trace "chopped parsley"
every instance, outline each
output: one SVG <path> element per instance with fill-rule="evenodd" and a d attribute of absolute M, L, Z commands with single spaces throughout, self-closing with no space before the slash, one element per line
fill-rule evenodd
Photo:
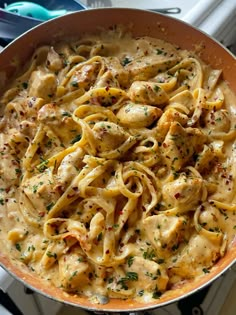
<path fill-rule="evenodd" d="M 49 203 L 46 207 L 47 211 L 52 210 L 50 209 L 54 206 L 54 202 Z"/>
<path fill-rule="evenodd" d="M 151 249 L 146 249 L 148 250 L 143 253 L 143 257 L 144 259 L 153 260 L 154 257 L 156 257 L 155 251 L 153 249 L 149 250 Z"/>
<path fill-rule="evenodd" d="M 21 250 L 21 245 L 18 243 L 15 244 L 16 249 L 20 252 Z"/>
<path fill-rule="evenodd" d="M 103 234 L 104 233 L 100 232 L 97 237 L 97 241 L 101 241 L 103 236 Z"/>
<path fill-rule="evenodd" d="M 71 86 L 75 87 L 79 87 L 79 85 L 77 81 L 73 80 L 74 81 L 71 81 L 70 85 L 71 83 Z"/>
<path fill-rule="evenodd" d="M 157 299 L 159 299 L 161 297 L 162 293 L 159 291 L 158 291 L 157 287 L 156 289 L 153 293 L 152 298 Z"/>
<path fill-rule="evenodd" d="M 144 290 L 140 290 L 138 293 L 139 296 L 143 296 L 144 294 Z"/>
<path fill-rule="evenodd" d="M 76 275 L 77 275 L 78 271 L 77 270 L 73 272 L 69 279 L 70 282 Z"/>
<path fill-rule="evenodd" d="M 120 278 L 120 280 L 116 283 L 119 285 L 121 285 L 122 289 L 127 290 L 128 290 L 128 287 L 126 283 L 128 281 L 137 281 L 138 279 L 138 274 L 135 272 L 127 272 L 125 277 Z"/>
<path fill-rule="evenodd" d="M 27 89 L 28 87 L 28 83 L 26 82 L 22 82 L 22 85 L 23 89 Z"/>
<path fill-rule="evenodd" d="M 154 86 L 154 91 L 157 92 L 160 90 L 160 87 L 157 85 Z"/>
<path fill-rule="evenodd" d="M 52 251 L 47 251 L 46 255 L 50 258 L 58 259 L 57 258 L 57 254 L 55 253 L 50 252 Z"/>
<path fill-rule="evenodd" d="M 127 263 L 129 267 L 131 267 L 133 263 L 134 259 L 134 258 L 135 257 L 131 256 L 129 258 L 128 256 Z"/>
<path fill-rule="evenodd" d="M 71 139 L 73 140 L 69 143 L 73 144 L 81 140 L 81 134 L 77 134 L 79 135 L 76 135 L 74 139 Z"/>
<path fill-rule="evenodd" d="M 132 60 L 127 57 L 125 57 L 122 61 L 122 65 L 125 66 L 131 62 Z"/>
<path fill-rule="evenodd" d="M 156 49 L 156 54 L 159 55 L 164 54 L 164 51 L 160 49 Z"/>
<path fill-rule="evenodd" d="M 41 158 L 42 162 L 43 163 L 39 163 L 41 164 L 37 167 L 39 171 L 39 172 L 43 172 L 46 168 L 47 170 L 47 166 L 49 161 L 47 160 L 45 160 Z"/>
<path fill-rule="evenodd" d="M 71 113 L 65 111 L 65 112 L 62 113 L 62 116 L 65 117 L 71 117 L 72 116 Z"/>
<path fill-rule="evenodd" d="M 15 171 L 16 174 L 21 174 L 21 169 L 16 168 Z"/>
<path fill-rule="evenodd" d="M 174 244 L 171 249 L 173 250 L 171 251 L 175 251 L 179 248 L 179 244 Z"/>

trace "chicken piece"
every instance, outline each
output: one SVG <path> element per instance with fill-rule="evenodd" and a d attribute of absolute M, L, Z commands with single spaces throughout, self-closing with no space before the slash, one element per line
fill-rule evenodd
<path fill-rule="evenodd" d="M 67 184 L 71 182 L 73 178 L 77 175 L 79 171 L 84 165 L 82 161 L 84 157 L 84 151 L 80 148 L 77 149 L 77 150 L 65 156 L 60 165 L 58 168 L 58 172 L 57 173 L 60 183 L 64 183 Z"/>
<path fill-rule="evenodd" d="M 158 106 L 164 105 L 168 100 L 169 99 L 167 94 L 166 93 L 157 83 L 141 81 L 136 81 L 134 82 L 133 82 L 129 90 L 128 95 L 133 102 L 137 103 L 153 105 Z"/>
<path fill-rule="evenodd" d="M 129 80 L 129 72 L 121 65 L 120 60 L 116 57 L 111 57 L 106 59 L 106 65 L 108 69 L 108 71 L 110 71 L 115 79 L 119 82 L 119 84 L 122 88 L 126 88 L 128 86 Z"/>
<path fill-rule="evenodd" d="M 27 113 L 30 117 L 34 116 L 34 118 L 36 113 L 37 115 L 37 113 L 45 103 L 45 102 L 42 98 L 30 97 L 28 98 L 26 98 L 25 107 L 27 108 L 26 115 Z"/>
<path fill-rule="evenodd" d="M 12 109 L 14 108 L 18 115 L 16 115 L 22 118 L 20 119 L 26 119 L 32 122 L 33 120 L 34 122 L 37 117 L 38 112 L 45 103 L 45 100 L 41 98 L 33 97 L 28 97 L 21 100 L 17 100 L 15 104 L 14 102 L 9 103 L 7 108 L 5 109 L 8 110 L 12 113 Z"/>
<path fill-rule="evenodd" d="M 22 186 L 23 190 L 25 194 L 28 198 L 33 206 L 37 214 L 38 212 L 40 217 L 41 216 L 45 215 L 52 205 L 52 204 L 56 202 L 60 196 L 59 193 L 54 190 L 54 187 L 56 183 L 55 178 L 52 173 L 51 169 L 46 169 L 44 173 L 41 173 L 30 178 L 30 179 L 26 180 Z"/>
<path fill-rule="evenodd" d="M 212 266 L 215 262 L 220 256 L 221 238 L 219 237 L 214 239 L 210 238 L 206 238 L 206 237 L 202 235 L 195 234 L 191 236 L 191 237 L 188 243 L 177 258 L 175 262 L 170 266 L 168 270 L 168 274 L 170 277 L 175 276 L 180 276 L 181 278 L 185 278 L 189 279 L 194 278 Z"/>
<path fill-rule="evenodd" d="M 96 83 L 95 87 L 97 88 L 104 87 L 109 87 L 120 88 L 120 85 L 118 81 L 113 75 L 111 71 L 106 71 L 98 80 Z"/>
<path fill-rule="evenodd" d="M 159 214 L 153 216 L 147 217 L 143 222 L 143 226 L 146 234 L 151 243 L 155 249 L 156 253 L 159 258 L 167 258 L 174 254 L 172 253 L 178 249 L 181 242 L 188 238 L 189 222 L 187 216 L 168 216 L 164 214 Z"/>
<path fill-rule="evenodd" d="M 177 122 L 171 123 L 170 128 L 162 145 L 162 154 L 165 160 L 168 167 L 174 171 L 179 171 L 185 164 L 193 155 L 194 153 L 202 151 L 203 145 L 206 140 L 206 136 L 197 128 L 184 128 Z"/>
<path fill-rule="evenodd" d="M 63 111 L 60 107 L 53 103 L 48 103 L 41 108 L 38 113 L 38 121 L 42 122 L 47 123 L 49 122 L 58 124 L 58 120 L 59 122 L 62 118 Z"/>
<path fill-rule="evenodd" d="M 126 274 L 132 273 L 138 276 L 135 281 L 127 281 L 126 283 L 129 288 L 135 288 L 137 292 L 141 290 L 144 290 L 149 292 L 153 292 L 157 290 L 161 292 L 166 290 L 166 288 L 168 281 L 168 277 L 164 268 L 160 265 L 154 261 L 142 258 L 143 257 L 135 257 L 132 261 L 132 266 L 125 265 Z"/>
<path fill-rule="evenodd" d="M 99 152 L 109 151 L 113 150 L 117 148 L 128 138 L 128 134 L 125 132 L 123 128 L 116 124 L 111 122 L 107 122 L 103 121 L 105 122 L 97 122 L 94 126 L 93 130 L 96 140 L 97 144 L 97 148 Z"/>
<path fill-rule="evenodd" d="M 227 229 L 227 220 L 225 220 L 225 218 L 220 212 L 217 208 L 209 204 L 205 203 L 204 203 L 201 208 L 201 212 L 199 216 L 199 224 L 209 231 L 218 231 Z"/>
<path fill-rule="evenodd" d="M 46 156 L 50 150 L 50 157 L 53 153 L 53 148 L 56 149 L 54 153 L 60 151 L 58 150 L 61 145 L 68 146 L 78 141 L 81 137 L 81 130 L 78 124 L 72 119 L 70 112 L 57 105 L 53 103 L 48 103 L 41 108 L 38 113 L 38 121 L 44 123 L 49 127 L 46 133 L 46 136 L 43 141 L 47 141 L 46 144 L 41 146 L 41 150 Z"/>
<path fill-rule="evenodd" d="M 133 81 L 142 80 L 148 80 L 158 74 L 158 72 L 163 72 L 172 67 L 179 61 L 179 58 L 175 57 L 176 56 L 170 57 L 162 55 L 152 55 L 150 56 L 145 56 L 138 59 L 136 59 L 132 61 L 125 66 L 125 69 L 129 71 L 130 75 L 130 79 Z"/>
<path fill-rule="evenodd" d="M 129 102 L 124 105 L 120 109 L 117 114 L 117 118 L 119 119 L 120 124 L 121 124 L 128 127 L 138 128 L 147 127 L 149 126 L 161 116 L 162 112 L 162 110 L 154 106 L 137 104 L 130 102 Z"/>
<path fill-rule="evenodd" d="M 54 49 L 55 48 L 51 47 L 48 53 L 47 59 L 46 63 L 48 68 L 52 71 L 57 71 L 61 70 L 63 66 L 63 62 L 59 55 Z"/>
<path fill-rule="evenodd" d="M 184 114 L 173 108 L 168 108 L 162 115 L 159 120 L 157 124 L 157 128 L 158 132 L 161 136 L 164 139 L 169 129 L 172 122 L 178 122 L 183 126 L 185 126 L 188 120 L 188 116 Z"/>
<path fill-rule="evenodd" d="M 34 136 L 36 132 L 36 127 L 37 129 L 35 122 L 31 122 L 26 120 L 23 120 L 19 125 L 20 129 L 20 132 L 25 136 L 31 138 L 29 139 L 33 139 Z"/>
<path fill-rule="evenodd" d="M 63 241 L 58 241 L 56 242 L 50 243 L 47 247 L 47 248 L 40 262 L 41 265 L 44 269 L 48 269 L 53 266 L 56 262 L 62 255 L 65 250 L 66 252 L 66 243 Z"/>
<path fill-rule="evenodd" d="M 43 70 L 36 70 L 34 71 L 33 71 L 30 77 L 29 84 L 29 96 L 32 97 L 38 97 L 43 99 L 47 101 L 49 101 L 56 91 L 57 85 L 57 79 L 55 75 L 51 73 L 48 73 Z"/>
<path fill-rule="evenodd" d="M 96 81 L 98 72 L 100 68 L 100 64 L 99 62 L 95 62 L 92 64 L 86 64 L 82 66 L 79 70 L 75 71 L 74 75 L 71 78 L 69 82 L 70 88 L 72 90 L 74 90 L 78 88 L 83 88 L 86 90 L 88 90 L 95 82 Z"/>
<path fill-rule="evenodd" d="M 182 173 L 177 179 L 164 185 L 162 193 L 163 200 L 167 208 L 180 207 L 181 211 L 185 211 L 190 210 L 196 206 L 201 199 L 202 195 L 203 180 L 200 178 L 187 176 L 185 173 Z"/>
<path fill-rule="evenodd" d="M 144 259 L 143 257 L 134 256 L 132 259 L 132 263 L 124 266 L 124 269 L 117 267 L 112 274 L 112 281 L 109 282 L 107 287 L 110 293 L 111 292 L 113 297 L 126 296 L 132 296 L 136 293 L 140 292 L 144 290 L 153 294 L 153 296 L 162 292 L 166 290 L 167 285 L 168 281 L 168 277 L 164 268 L 153 260 Z"/>
<path fill-rule="evenodd" d="M 38 263 L 42 258 L 45 253 L 45 249 L 47 248 L 47 241 L 44 243 L 42 243 L 42 235 L 38 234 L 34 235 L 35 234 L 31 233 L 27 235 L 27 242 L 24 242 L 25 245 L 22 249 L 21 257 L 21 261 L 35 269 L 36 265 L 41 269 L 41 266 L 38 265 Z"/>
<path fill-rule="evenodd" d="M 195 164 L 195 168 L 201 173 L 205 170 L 207 171 L 208 170 L 211 168 L 210 166 L 212 162 L 217 155 L 219 155 L 220 145 L 219 143 L 218 150 L 214 150 L 214 147 L 210 146 L 204 145 L 203 151 L 198 154 L 197 159 Z"/>
<path fill-rule="evenodd" d="M 85 261 L 84 257 L 81 253 L 74 250 L 74 251 L 64 255 L 59 259 L 59 273 L 60 281 L 63 287 L 66 291 L 73 292 L 77 292 L 82 289 L 85 289 L 86 287 L 90 282 L 90 276 L 92 275 L 91 271 L 91 267 L 89 266 L 88 262 Z"/>
<path fill-rule="evenodd" d="M 38 112 L 41 108 L 46 102 L 44 99 L 35 97 L 19 97 L 12 100 L 14 101 L 9 102 L 5 108 L 5 115 L 1 122 L 2 123 L 7 124 L 6 123 L 10 126 L 15 126 L 19 131 L 19 123 L 20 125 L 20 129 L 22 132 L 24 128 L 24 134 L 34 134 L 33 130 L 34 128 L 35 129 Z M 31 129 L 32 125 L 33 129 Z"/>

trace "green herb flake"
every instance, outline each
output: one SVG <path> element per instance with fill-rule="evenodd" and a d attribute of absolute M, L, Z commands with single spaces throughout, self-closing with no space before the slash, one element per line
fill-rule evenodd
<path fill-rule="evenodd" d="M 21 245 L 18 243 L 16 243 L 15 246 L 18 251 L 21 252 Z"/>
<path fill-rule="evenodd" d="M 157 290 L 157 287 L 156 289 L 153 293 L 152 298 L 155 299 L 159 299 L 161 297 L 162 293 L 161 292 Z"/>
<path fill-rule="evenodd" d="M 52 202 L 46 206 L 46 210 L 48 211 L 52 209 L 51 208 L 54 206 L 54 202 Z"/>
<path fill-rule="evenodd" d="M 134 257 L 133 256 L 129 256 L 131 257 L 128 257 L 127 262 L 128 266 L 131 267 L 134 261 Z"/>
<path fill-rule="evenodd" d="M 174 244 L 176 245 L 173 245 L 171 249 L 173 250 L 171 251 L 175 251 L 179 248 L 179 244 Z"/>
<path fill-rule="evenodd" d="M 97 237 L 97 241 L 101 241 L 103 236 L 103 234 L 104 233 L 100 232 Z"/>
<path fill-rule="evenodd" d="M 127 280 L 136 281 L 138 280 L 138 274 L 135 272 L 127 272 L 126 275 Z"/>
<path fill-rule="evenodd" d="M 138 293 L 138 297 L 139 295 L 140 297 L 144 295 L 144 290 L 140 290 Z"/>
<path fill-rule="evenodd" d="M 156 54 L 159 55 L 163 54 L 164 52 L 164 51 L 160 49 L 156 49 Z"/>
<path fill-rule="evenodd" d="M 32 189 L 33 193 L 36 193 L 38 188 L 38 185 L 33 185 Z"/>
<path fill-rule="evenodd" d="M 16 168 L 15 171 L 16 174 L 21 174 L 21 169 Z"/>
<path fill-rule="evenodd" d="M 79 85 L 77 81 L 73 80 L 74 81 L 71 81 L 70 85 L 71 83 L 71 86 L 75 87 L 79 87 Z"/>
<path fill-rule="evenodd" d="M 62 113 L 62 116 L 65 117 L 71 117 L 72 116 L 71 113 L 65 111 L 65 112 Z"/>
<path fill-rule="evenodd" d="M 154 257 L 156 257 L 155 251 L 152 249 L 147 249 L 147 251 L 144 251 L 143 256 L 143 258 L 149 260 L 153 260 Z"/>
<path fill-rule="evenodd" d="M 50 258 L 58 259 L 57 258 L 57 254 L 55 253 L 50 252 L 52 251 L 47 251 L 46 255 Z"/>
<path fill-rule="evenodd" d="M 125 66 L 131 62 L 131 60 L 127 57 L 125 57 L 122 61 L 122 65 Z"/>
<path fill-rule="evenodd" d="M 138 274 L 135 272 L 127 272 L 125 277 L 120 278 L 120 279 L 117 283 L 117 284 L 122 286 L 120 287 L 125 290 L 128 290 L 128 287 L 126 283 L 128 281 L 137 281 L 138 279 Z"/>
<path fill-rule="evenodd" d="M 71 139 L 73 140 L 69 143 L 73 144 L 81 140 L 81 134 L 77 134 L 79 135 L 76 135 L 74 139 Z"/>
<path fill-rule="evenodd" d="M 160 87 L 157 85 L 154 86 L 154 91 L 157 92 L 160 90 Z"/>
<path fill-rule="evenodd" d="M 23 89 L 27 89 L 28 87 L 28 83 L 26 82 L 22 82 L 22 85 Z"/>
<path fill-rule="evenodd" d="M 47 167 L 47 166 L 49 162 L 48 160 L 45 160 L 41 158 L 42 162 L 40 164 L 37 168 L 38 168 L 39 172 L 42 172 L 40 173 L 44 172 L 45 169 L 46 171 Z"/>
<path fill-rule="evenodd" d="M 77 275 L 78 271 L 77 270 L 73 272 L 69 279 L 70 282 L 76 275 Z"/>

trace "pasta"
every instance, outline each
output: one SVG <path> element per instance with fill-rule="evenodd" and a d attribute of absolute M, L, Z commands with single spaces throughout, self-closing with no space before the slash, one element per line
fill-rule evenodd
<path fill-rule="evenodd" d="M 88 296 L 92 299 L 96 296 L 106 297 L 103 302 L 108 302 L 109 298 L 132 298 L 146 301 L 157 298 L 183 281 L 191 281 L 209 272 L 230 247 L 235 237 L 236 217 L 235 181 L 236 149 L 235 141 L 236 131 L 235 119 L 236 98 L 222 78 L 220 70 L 213 69 L 207 65 L 193 52 L 182 50 L 167 42 L 149 37 L 134 38 L 120 27 L 105 32 L 85 35 L 78 40 L 37 48 L 26 71 L 12 82 L 0 100 L 4 113 L 1 120 L 0 149 L 1 156 L 0 197 L 0 235 L 3 251 L 8 251 L 12 258 L 25 264 L 31 272 L 69 293 Z"/>

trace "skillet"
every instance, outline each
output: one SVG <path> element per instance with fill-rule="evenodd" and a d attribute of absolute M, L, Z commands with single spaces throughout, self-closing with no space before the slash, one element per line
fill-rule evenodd
<path fill-rule="evenodd" d="M 99 27 L 107 28 L 116 24 L 128 25 L 132 21 L 133 36 L 149 36 L 159 38 L 181 47 L 181 49 L 194 50 L 198 49 L 201 59 L 214 68 L 222 69 L 223 73 L 223 79 L 227 81 L 231 89 L 236 93 L 236 58 L 219 43 L 202 32 L 177 19 L 152 12 L 135 9 L 111 8 L 103 8 L 77 12 L 60 17 L 41 24 L 16 39 L 5 48 L 0 55 L 0 90 L 3 91 L 7 88 L 8 83 L 16 74 L 20 72 L 29 59 L 36 47 L 46 44 L 65 39 L 73 39 L 86 33 L 95 32 Z M 132 300 L 111 299 L 109 303 L 105 304 L 93 304 L 88 298 L 81 296 L 70 295 L 55 287 L 49 286 L 47 282 L 37 277 L 33 274 L 23 265 L 11 260 L 8 254 L 1 250 L 0 255 L 0 265 L 18 280 L 22 282 L 28 287 L 48 297 L 61 302 L 89 310 L 100 312 L 126 312 L 143 311 L 163 306 L 182 299 L 206 286 L 216 279 L 235 263 L 236 259 L 236 241 L 235 243 L 222 259 L 220 259 L 210 272 L 195 281 L 183 284 L 174 290 L 170 290 L 159 299 L 145 304 Z"/>

